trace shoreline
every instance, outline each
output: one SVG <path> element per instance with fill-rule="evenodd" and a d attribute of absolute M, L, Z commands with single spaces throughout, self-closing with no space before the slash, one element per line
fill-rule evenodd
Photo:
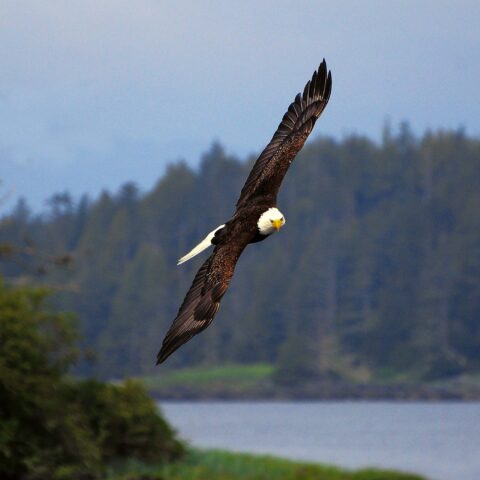
<path fill-rule="evenodd" d="M 463 375 L 432 381 L 416 381 L 412 379 L 368 379 L 362 380 L 350 378 L 323 378 L 315 377 L 288 383 L 276 382 L 274 366 L 269 364 L 254 364 L 248 365 L 227 364 L 219 366 L 200 366 L 159 372 L 151 376 L 136 377 L 156 400 L 199 400 L 266 401 L 273 400 L 294 401 L 311 400 L 340 401 L 344 400 L 413 401 L 480 401 L 480 375 Z"/>
<path fill-rule="evenodd" d="M 288 388 L 271 385 L 239 390 L 227 385 L 219 385 L 204 387 L 193 387 L 188 385 L 163 387 L 159 386 L 154 388 L 147 387 L 151 396 L 157 400 L 181 400 L 190 401 L 194 400 L 205 401 L 217 400 L 222 401 L 425 401 L 429 402 L 442 401 L 450 401 L 473 402 L 480 401 L 480 391 L 469 391 L 436 387 L 425 385 L 411 385 L 407 384 L 393 385 L 365 384 L 359 385 L 355 384 L 337 383 L 320 384 L 316 383 L 293 388 Z"/>

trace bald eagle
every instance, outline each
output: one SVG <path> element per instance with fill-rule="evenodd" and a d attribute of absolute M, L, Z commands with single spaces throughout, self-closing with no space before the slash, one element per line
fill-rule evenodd
<path fill-rule="evenodd" d="M 315 123 L 328 103 L 331 91 L 332 81 L 331 72 L 327 70 L 326 63 L 324 59 L 318 69 L 306 85 L 302 94 L 298 94 L 289 107 L 270 142 L 257 159 L 240 194 L 233 217 L 208 234 L 205 239 L 179 260 L 178 264 L 184 263 L 210 246 L 215 246 L 214 251 L 199 269 L 174 321 L 167 333 L 157 357 L 157 364 L 164 362 L 172 353 L 194 336 L 209 326 L 220 306 L 220 302 L 228 287 L 238 260 L 243 251 L 248 244 L 262 241 L 285 225 L 285 217 L 277 207 L 277 194 L 282 181 L 292 161 L 303 146 Z"/>

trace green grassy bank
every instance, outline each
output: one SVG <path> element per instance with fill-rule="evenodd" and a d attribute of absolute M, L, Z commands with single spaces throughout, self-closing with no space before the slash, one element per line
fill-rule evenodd
<path fill-rule="evenodd" d="M 163 391 L 172 391 L 179 389 L 202 392 L 221 390 L 240 393 L 247 391 L 253 391 L 270 382 L 274 369 L 273 365 L 260 363 L 251 365 L 231 364 L 219 366 L 186 368 L 177 370 L 161 371 L 155 376 L 140 377 L 139 380 L 151 391 L 155 393 L 160 393 Z"/>
<path fill-rule="evenodd" d="M 268 456 L 258 456 L 220 451 L 205 451 L 191 450 L 182 461 L 164 466 L 147 466 L 140 464 L 132 463 L 110 473 L 106 480 L 252 480 L 413 480 L 425 480 L 425 478 L 414 474 L 383 470 L 371 469 L 366 469 L 355 471 L 348 471 L 333 467 L 310 463 L 290 461 Z"/>
<path fill-rule="evenodd" d="M 375 375 L 371 372 L 346 372 L 339 370 L 333 378 L 307 378 L 295 383 L 286 383 L 278 382 L 275 376 L 275 368 L 272 364 L 260 363 L 247 365 L 237 364 L 228 364 L 220 366 L 204 366 L 171 370 L 159 368 L 155 376 L 138 377 L 151 394 L 158 399 L 278 399 L 380 399 L 415 400 L 476 400 L 480 399 L 480 376 L 464 375 L 434 382 L 423 382 L 413 378 L 397 377 L 380 372 Z"/>

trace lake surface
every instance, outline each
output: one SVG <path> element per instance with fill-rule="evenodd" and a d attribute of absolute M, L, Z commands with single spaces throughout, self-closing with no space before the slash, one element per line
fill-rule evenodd
<path fill-rule="evenodd" d="M 198 447 L 227 449 L 234 451 L 269 454 L 299 460 L 306 460 L 333 464 L 348 468 L 372 466 L 416 472 L 435 480 L 480 480 L 480 403 L 456 403 L 346 402 L 161 402 L 160 407 L 182 437 Z"/>

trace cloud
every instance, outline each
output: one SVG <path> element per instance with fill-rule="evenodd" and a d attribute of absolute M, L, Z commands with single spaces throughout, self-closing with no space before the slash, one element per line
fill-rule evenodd
<path fill-rule="evenodd" d="M 407 118 L 418 132 L 425 128 L 466 126 L 469 132 L 480 132 L 480 106 L 470 100 L 476 96 L 480 65 L 470 59 L 480 57 L 480 35 L 476 24 L 480 14 L 479 2 L 456 2 L 454 10 L 449 2 L 439 0 L 416 3 L 369 1 L 311 2 L 272 1 L 231 3 L 221 1 L 199 2 L 193 0 L 176 2 L 141 0 L 134 2 L 118 0 L 70 2 L 2 1 L 0 20 L 0 148 L 9 149 L 13 162 L 50 168 L 70 185 L 68 175 L 80 179 L 75 188 L 98 191 L 102 186 L 114 187 L 119 176 L 106 174 L 85 182 L 87 168 L 93 162 L 124 173 L 128 181 L 128 169 L 116 168 L 121 156 L 117 145 L 146 146 L 158 163 L 144 164 L 148 178 L 158 173 L 167 162 L 182 156 L 193 164 L 214 137 L 241 155 L 259 149 L 268 141 L 292 97 L 299 91 L 324 56 L 333 70 L 334 86 L 330 106 L 316 131 L 339 136 L 351 130 L 377 137 L 387 115 L 395 122 Z M 46 196 L 47 187 L 42 184 L 32 187 Z M 132 177 L 139 175 L 132 160 Z"/>

